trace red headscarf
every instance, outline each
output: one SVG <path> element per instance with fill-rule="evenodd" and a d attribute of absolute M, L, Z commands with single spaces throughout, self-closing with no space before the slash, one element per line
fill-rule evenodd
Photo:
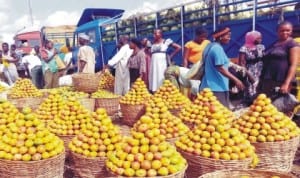
<path fill-rule="evenodd" d="M 248 32 L 245 37 L 245 42 L 244 46 L 246 46 L 246 47 L 251 49 L 256 48 L 255 40 L 260 37 L 261 37 L 261 33 L 257 31 L 250 31 L 252 32 Z"/>

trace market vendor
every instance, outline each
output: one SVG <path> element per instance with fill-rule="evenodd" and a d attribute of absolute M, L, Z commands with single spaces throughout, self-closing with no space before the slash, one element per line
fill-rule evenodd
<path fill-rule="evenodd" d="M 19 62 L 17 61 L 19 60 L 15 58 L 11 55 L 9 51 L 9 47 L 8 43 L 4 42 L 3 44 L 2 42 L 2 60 L 1 60 L 4 67 L 3 70 L 3 72 L 9 85 L 12 85 L 19 77 L 15 63 Z"/>
<path fill-rule="evenodd" d="M 201 81 L 200 87 L 200 91 L 206 88 L 210 88 L 219 101 L 225 106 L 229 108 L 230 104 L 229 97 L 229 80 L 232 80 L 238 88 L 243 90 L 245 87 L 243 83 L 236 77 L 230 73 L 228 69 L 230 61 L 225 52 L 222 45 L 228 44 L 231 38 L 231 33 L 230 28 L 224 27 L 217 30 L 213 33 L 213 37 L 215 40 L 215 42 L 210 44 L 205 48 L 204 52 L 205 60 L 204 75 Z"/>
<path fill-rule="evenodd" d="M 165 79 L 170 80 L 172 84 L 178 88 L 181 92 L 183 94 L 188 97 L 192 99 L 192 97 L 197 95 L 200 82 L 200 80 L 189 80 L 185 77 L 189 70 L 188 68 L 176 66 L 177 65 L 173 65 L 169 67 L 168 67 L 166 71 L 165 72 Z"/>
<path fill-rule="evenodd" d="M 46 40 L 45 45 L 41 50 L 42 66 L 43 73 L 44 77 L 45 86 L 43 87 L 46 89 L 54 88 L 58 87 L 58 82 L 59 76 L 58 67 L 55 58 L 57 56 L 58 52 L 53 46 L 53 45 L 52 41 Z"/>
<path fill-rule="evenodd" d="M 128 61 L 128 64 L 130 76 L 130 85 L 132 85 L 136 80 L 136 79 L 140 77 L 146 84 L 146 55 L 144 51 L 144 50 L 140 49 L 143 47 L 139 39 L 134 38 L 130 40 L 129 45 L 130 49 L 134 50 Z"/>
<path fill-rule="evenodd" d="M 199 91 L 199 86 L 201 82 L 200 80 L 191 80 L 187 79 L 186 75 L 190 69 L 183 67 L 181 67 L 174 65 L 171 66 L 166 69 L 165 73 L 165 77 L 166 79 L 171 81 L 171 83 L 179 89 L 186 96 L 192 99 L 196 96 Z M 244 82 L 247 81 L 254 83 L 255 81 L 253 77 L 249 71 L 244 67 L 238 65 L 234 63 L 230 62 L 229 65 L 229 71 L 235 76 Z"/>
<path fill-rule="evenodd" d="M 296 71 L 297 66 L 299 58 L 299 52 L 300 48 L 298 43 L 292 38 L 293 25 L 289 22 L 285 21 L 278 25 L 277 29 L 278 37 L 277 41 L 267 50 L 266 49 L 266 54 L 263 60 L 263 68 L 260 83 L 260 92 L 267 94 L 268 97 L 272 97 L 274 93 L 274 87 L 280 87 L 280 92 L 286 94 L 284 93 L 289 93 L 291 89 L 291 85 L 295 77 Z"/>
<path fill-rule="evenodd" d="M 192 40 L 186 43 L 184 48 L 183 67 L 189 67 L 193 64 L 194 64 L 200 60 L 202 60 L 202 55 L 205 48 L 210 42 L 207 38 L 208 34 L 206 30 L 202 28 L 197 28 L 195 32 L 195 38 Z"/>
<path fill-rule="evenodd" d="M 95 68 L 96 62 L 95 57 L 95 53 L 93 49 L 93 48 L 88 45 L 90 39 L 89 36 L 84 33 L 81 33 L 77 36 L 79 37 L 79 41 L 80 47 L 77 55 L 78 57 L 78 72 L 81 73 L 95 73 Z"/>
<path fill-rule="evenodd" d="M 128 61 L 133 52 L 132 48 L 131 50 L 128 43 L 129 41 L 129 37 L 126 35 L 122 36 L 120 36 L 119 40 L 119 44 L 121 47 L 117 54 L 111 59 L 108 62 L 108 66 L 111 67 L 115 67 L 116 71 L 115 74 L 115 78 L 114 93 L 120 95 L 124 95 L 129 91 L 130 87 L 130 78 L 129 74 Z"/>

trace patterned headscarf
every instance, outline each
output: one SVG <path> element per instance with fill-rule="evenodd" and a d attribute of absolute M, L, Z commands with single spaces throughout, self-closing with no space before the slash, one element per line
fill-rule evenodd
<path fill-rule="evenodd" d="M 261 37 L 261 33 L 257 31 L 252 31 L 247 33 L 246 32 L 245 38 L 245 42 L 244 46 L 248 47 L 246 48 L 251 48 L 251 49 L 256 47 L 255 40 L 259 37 Z"/>
<path fill-rule="evenodd" d="M 221 28 L 215 31 L 212 35 L 214 39 L 219 39 L 217 38 L 221 37 L 226 34 L 230 32 L 231 31 L 229 27 L 225 27 Z"/>

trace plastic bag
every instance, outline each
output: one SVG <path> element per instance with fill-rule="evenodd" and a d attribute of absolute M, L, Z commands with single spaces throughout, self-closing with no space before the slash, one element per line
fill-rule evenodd
<path fill-rule="evenodd" d="M 72 76 L 73 75 L 66 75 L 59 78 L 59 86 L 72 86 L 73 85 Z"/>
<path fill-rule="evenodd" d="M 201 81 L 199 80 L 190 80 L 191 84 L 191 93 L 196 96 L 197 96 L 197 95 L 199 92 L 199 87 L 201 83 Z"/>
<path fill-rule="evenodd" d="M 287 94 L 278 94 L 278 96 L 272 103 L 280 112 L 287 113 L 293 112 L 294 108 L 298 105 L 300 104 L 298 100 L 297 100 L 295 96 L 289 93 Z"/>
<path fill-rule="evenodd" d="M 186 74 L 188 73 L 189 69 L 184 67 L 179 67 L 179 69 L 180 73 L 178 78 L 180 85 L 186 88 L 190 88 L 191 86 L 191 84 L 190 79 L 186 78 Z"/>

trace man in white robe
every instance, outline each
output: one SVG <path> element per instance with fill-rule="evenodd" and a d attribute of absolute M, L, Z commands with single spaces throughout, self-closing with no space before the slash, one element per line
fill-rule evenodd
<path fill-rule="evenodd" d="M 121 46 L 120 50 L 117 53 L 113 58 L 108 61 L 108 66 L 113 67 L 116 69 L 115 75 L 114 94 L 124 95 L 129 91 L 130 87 L 130 80 L 129 69 L 127 65 L 129 57 L 132 55 L 133 51 L 133 50 L 129 48 L 128 39 L 129 39 L 128 36 L 121 36 L 119 40 L 119 43 Z"/>

